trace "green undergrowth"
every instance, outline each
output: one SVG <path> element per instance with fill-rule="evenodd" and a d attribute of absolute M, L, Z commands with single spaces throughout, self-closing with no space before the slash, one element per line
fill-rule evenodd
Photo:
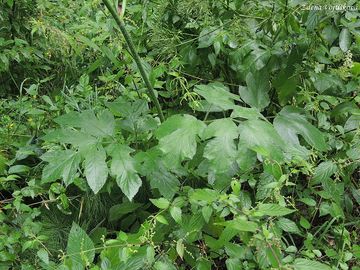
<path fill-rule="evenodd" d="M 0 0 L 0 173 L 0 269 L 124 270 L 149 269 L 159 270 L 264 269 L 305 270 L 360 269 L 360 170 L 360 114 L 358 93 L 360 82 L 360 15 L 356 1 L 349 1 L 337 10 L 324 9 L 330 3 L 295 1 L 212 1 L 208 0 L 126 1 L 121 2 L 124 24 L 132 39 L 145 71 L 141 74 L 115 22 L 101 1 L 84 1 Z M 146 74 L 164 115 L 163 121 L 146 84 L 141 80 Z M 312 8 L 316 3 L 322 10 Z"/>

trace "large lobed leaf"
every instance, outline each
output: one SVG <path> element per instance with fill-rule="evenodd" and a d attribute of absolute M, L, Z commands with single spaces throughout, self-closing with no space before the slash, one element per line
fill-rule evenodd
<path fill-rule="evenodd" d="M 289 146 L 300 149 L 302 148 L 298 139 L 298 135 L 302 136 L 308 144 L 321 151 L 326 151 L 327 147 L 324 136 L 317 128 L 312 125 L 307 121 L 305 116 L 301 114 L 301 110 L 298 109 L 291 106 L 285 106 L 280 112 L 274 119 L 274 126 L 275 128 L 282 138 Z"/>
<path fill-rule="evenodd" d="M 41 159 L 49 163 L 44 167 L 42 174 L 42 183 L 53 182 L 58 179 L 62 179 L 66 186 L 72 183 L 80 163 L 80 155 L 76 151 L 70 150 L 61 150 L 57 151 L 52 151 L 48 152 L 41 156 Z"/>
<path fill-rule="evenodd" d="M 204 151 L 204 157 L 209 160 L 210 164 L 210 169 L 217 173 L 226 173 L 229 169 L 231 163 L 235 162 L 237 154 L 236 147 L 234 140 L 238 137 L 238 128 L 231 119 L 218 119 L 213 122 L 205 129 L 203 137 L 205 140 L 212 138 L 206 145 Z"/>
<path fill-rule="evenodd" d="M 248 120 L 239 126 L 240 130 L 240 143 L 245 145 L 252 150 L 262 155 L 276 160 L 281 161 L 283 157 L 283 150 L 282 152 L 283 145 L 283 141 L 277 132 L 271 124 L 267 122 L 260 120 Z"/>
<path fill-rule="evenodd" d="M 186 159 L 191 159 L 195 155 L 197 146 L 197 138 L 202 132 L 205 127 L 205 124 L 194 117 L 190 115 L 174 115 L 169 118 L 156 130 L 155 134 L 159 141 L 159 149 L 166 155 L 168 164 L 176 165 L 180 162 Z"/>

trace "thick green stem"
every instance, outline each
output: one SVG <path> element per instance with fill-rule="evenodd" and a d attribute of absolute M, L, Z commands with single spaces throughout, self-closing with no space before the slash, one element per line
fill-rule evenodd
<path fill-rule="evenodd" d="M 131 54 L 136 63 L 139 70 L 142 78 L 148 90 L 148 93 L 156 108 L 158 112 L 161 123 L 165 120 L 160 104 L 155 94 L 155 92 L 151 84 L 147 75 L 141 62 L 141 60 L 137 52 L 130 36 L 125 27 L 125 25 L 123 21 L 117 13 L 113 6 L 110 4 L 109 0 L 102 0 L 110 12 L 120 29 L 122 33 L 129 48 Z"/>

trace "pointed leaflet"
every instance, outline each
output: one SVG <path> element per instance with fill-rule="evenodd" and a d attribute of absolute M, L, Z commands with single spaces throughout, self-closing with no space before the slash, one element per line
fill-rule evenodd
<path fill-rule="evenodd" d="M 68 150 L 62 151 L 54 151 L 48 152 L 41 156 L 41 159 L 49 163 L 44 167 L 42 175 L 42 183 L 54 182 L 56 180 L 62 178 L 66 186 L 72 183 L 79 165 L 80 161 L 80 157 L 78 153 L 72 150 Z"/>
<path fill-rule="evenodd" d="M 96 117 L 94 112 L 92 110 L 88 110 L 80 113 L 76 112 L 72 112 L 59 117 L 54 121 L 59 124 L 65 126 L 69 126 L 73 127 L 80 128 L 86 133 L 93 136 L 98 137 L 112 136 L 114 132 L 115 125 L 115 121 L 113 115 L 107 110 L 104 111 Z"/>
<path fill-rule="evenodd" d="M 213 137 L 206 145 L 204 151 L 204 157 L 208 159 L 210 163 L 210 168 L 216 173 L 225 173 L 230 169 L 231 165 L 235 161 L 237 153 L 236 148 L 234 141 L 238 136 L 238 129 L 232 120 L 227 118 L 228 119 L 218 119 L 213 122 L 205 129 L 203 137 L 205 140 Z"/>
<path fill-rule="evenodd" d="M 306 119 L 306 117 L 300 114 L 301 110 L 297 108 L 290 106 L 285 106 L 280 112 L 274 119 L 274 126 L 277 131 L 284 140 L 286 142 L 290 145 L 296 148 L 301 148 L 298 137 L 300 134 L 305 140 L 305 141 L 315 148 L 321 151 L 325 151 L 327 148 L 325 141 L 324 136 L 318 129 L 309 123 Z"/>
<path fill-rule="evenodd" d="M 159 149 L 167 156 L 167 161 L 172 163 L 173 165 L 178 163 L 186 159 L 191 159 L 195 155 L 196 151 L 197 144 L 196 139 L 198 135 L 202 132 L 205 127 L 205 124 L 194 117 L 190 115 L 174 115 L 169 118 L 156 130 L 155 134 L 159 141 Z"/>
<path fill-rule="evenodd" d="M 118 185 L 122 191 L 128 198 L 131 201 L 138 191 L 142 183 L 140 178 L 137 173 L 135 169 L 135 163 L 134 159 L 129 154 L 134 151 L 127 146 L 123 145 L 113 145 L 110 154 L 112 157 L 111 165 L 110 169 L 112 174 L 116 177 L 116 181 Z"/>
<path fill-rule="evenodd" d="M 194 91 L 206 99 L 207 102 L 215 107 L 218 107 L 224 110 L 228 110 L 233 108 L 234 106 L 234 100 L 239 100 L 238 96 L 230 92 L 229 91 L 226 86 L 225 86 L 220 83 L 211 83 L 207 85 L 199 85 L 195 87 Z"/>
<path fill-rule="evenodd" d="M 95 146 L 90 148 L 86 155 L 83 166 L 84 166 L 84 171 L 88 184 L 95 194 L 98 193 L 105 183 L 107 179 L 108 173 L 108 168 L 106 162 L 106 155 L 105 151 L 102 146 L 97 147 Z"/>
<path fill-rule="evenodd" d="M 279 135 L 271 124 L 264 121 L 258 120 L 248 120 L 239 126 L 240 130 L 240 144 L 245 145 L 252 150 L 264 156 L 272 158 L 279 161 L 283 159 L 283 151 L 282 153 L 283 142 Z"/>
<path fill-rule="evenodd" d="M 259 71 L 255 73 L 248 73 L 246 77 L 246 81 L 247 87 L 239 86 L 239 93 L 244 102 L 251 106 L 256 108 L 262 111 L 270 102 L 268 94 L 269 88 L 270 90 L 270 85 L 268 80 L 268 76 L 262 72 Z"/>
<path fill-rule="evenodd" d="M 73 223 L 69 234 L 66 252 L 70 261 L 66 261 L 67 266 L 71 265 L 71 269 L 84 269 L 87 263 L 92 263 L 95 257 L 95 253 L 94 246 L 93 242 L 83 229 L 75 223 Z"/>

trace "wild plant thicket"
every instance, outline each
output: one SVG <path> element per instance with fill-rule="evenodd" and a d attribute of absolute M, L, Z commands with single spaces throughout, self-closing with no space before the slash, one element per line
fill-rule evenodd
<path fill-rule="evenodd" d="M 83 1 L 77 0 L 48 1 L 44 0 L 0 0 L 0 269 L 92 269 L 125 270 L 148 269 L 163 270 L 186 269 L 206 270 L 215 269 L 293 269 L 297 270 L 360 269 L 360 170 L 360 99 L 358 95 L 360 80 L 360 7 L 357 1 L 245 0 L 150 0 L 121 2 L 123 19 L 161 106 L 165 121 L 161 120 L 127 45 L 113 18 L 100 0 Z M 321 6 L 343 4 L 339 9 L 311 9 L 311 3 Z"/>

